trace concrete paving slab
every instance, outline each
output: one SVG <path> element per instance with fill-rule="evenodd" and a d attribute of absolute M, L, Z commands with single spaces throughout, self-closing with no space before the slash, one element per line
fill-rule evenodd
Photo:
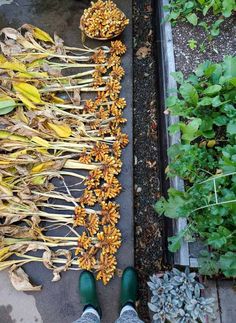
<path fill-rule="evenodd" d="M 204 291 L 204 292 L 203 296 L 211 298 L 213 297 L 215 299 L 214 306 L 214 316 L 213 318 L 209 318 L 208 316 L 208 323 L 222 323 L 221 320 L 221 314 L 219 301 L 217 289 L 217 284 L 215 280 L 207 280 L 205 284 L 206 288 Z"/>
<path fill-rule="evenodd" d="M 219 295 L 221 314 L 221 322 L 224 323 L 232 323 L 236 321 L 236 292 L 234 286 L 234 282 L 233 280 L 229 280 L 227 281 L 219 281 L 218 293 Z"/>
<path fill-rule="evenodd" d="M 35 293 L 24 293 L 15 291 L 8 281 L 7 272 L 0 272 L 0 323 L 20 322 L 27 323 L 40 322 L 51 323 L 69 323 L 78 318 L 82 311 L 79 299 L 76 292 L 76 287 L 78 279 L 78 272 L 71 271 L 62 274 L 62 280 L 56 283 L 51 282 L 51 273 L 41 265 L 35 264 L 29 264 L 24 267 L 27 273 L 32 277 L 32 281 L 37 284 L 43 284 L 43 291 Z M 52 34 L 56 31 L 58 35 L 62 37 L 69 46 L 75 46 L 79 47 L 81 44 L 81 35 L 78 28 L 81 15 L 83 10 L 89 6 L 90 0 L 77 1 L 75 0 L 30 0 L 0 1 L 0 28 L 9 26 L 16 28 L 20 27 L 23 23 L 29 23 L 37 26 Z M 128 120 L 128 124 L 124 127 L 124 131 L 129 135 L 130 143 L 123 153 L 123 169 L 119 178 L 123 187 L 123 191 L 117 200 L 121 205 L 121 219 L 119 224 L 123 237 L 123 243 L 118 254 L 118 267 L 122 269 L 129 265 L 133 265 L 134 258 L 133 237 L 133 161 L 132 138 L 132 27 L 131 22 L 123 34 L 122 39 L 127 46 L 128 50 L 126 54 L 123 58 L 123 63 L 126 73 L 123 83 L 123 91 L 121 94 L 126 98 L 127 106 L 124 115 Z M 100 298 L 103 311 L 103 317 L 102 322 L 107 323 L 113 322 L 118 315 L 118 306 L 120 278 L 116 276 L 106 288 L 99 283 L 98 288 Z M 120 0 L 115 1 L 132 22 L 132 1 Z M 91 41 L 87 44 L 94 48 L 98 43 L 94 41 Z"/>
<path fill-rule="evenodd" d="M 206 289 L 203 296 L 215 298 L 215 309 L 214 307 L 215 318 L 211 319 L 209 317 L 208 322 L 211 323 L 231 323 L 235 322 L 236 314 L 236 292 L 234 286 L 234 280 L 206 280 Z"/>

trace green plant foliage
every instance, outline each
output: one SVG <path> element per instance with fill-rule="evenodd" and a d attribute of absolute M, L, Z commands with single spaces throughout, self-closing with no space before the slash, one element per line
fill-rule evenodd
<path fill-rule="evenodd" d="M 178 20 L 183 21 L 187 21 L 194 26 L 198 25 L 201 26 L 214 37 L 219 35 L 220 31 L 220 26 L 224 19 L 230 17 L 236 9 L 236 0 L 193 0 L 189 1 L 183 0 L 171 0 L 169 5 L 164 8 L 170 12 L 167 16 L 167 20 L 175 24 Z M 219 17 L 210 27 L 205 21 L 201 21 L 200 17 L 204 16 L 211 11 L 215 16 Z"/>
<path fill-rule="evenodd" d="M 169 97 L 167 101 L 169 113 L 182 118 L 179 122 L 168 128 L 171 135 L 178 131 L 181 135 L 181 141 L 167 149 L 171 161 L 166 170 L 166 174 L 169 178 L 177 176 L 185 180 L 185 192 L 170 188 L 168 192 L 168 200 L 163 197 L 154 205 L 157 212 L 171 218 L 177 218 L 184 217 L 188 219 L 188 225 L 186 230 L 180 232 L 178 236 L 169 238 L 169 249 L 174 252 L 179 249 L 182 239 L 200 237 L 211 250 L 210 256 L 201 256 L 202 272 L 211 273 L 221 271 L 227 276 L 236 276 L 235 262 L 236 256 L 236 110 L 235 106 L 236 100 L 236 57 L 225 57 L 224 61 L 218 64 L 207 61 L 199 65 L 195 73 L 185 80 L 180 72 L 172 74 L 179 85 L 178 95 Z M 225 264 L 229 264 L 228 268 Z"/>
<path fill-rule="evenodd" d="M 188 45 L 191 50 L 193 50 L 197 48 L 197 41 L 193 39 L 189 39 L 188 41 Z"/>
<path fill-rule="evenodd" d="M 165 274 L 152 275 L 148 284 L 152 294 L 150 302 L 148 304 L 149 308 L 153 313 L 153 322 L 156 323 L 174 322 L 185 323 L 206 322 L 206 316 L 214 318 L 214 311 L 213 313 L 215 298 L 205 298 L 201 296 L 201 291 L 204 290 L 204 286 L 198 282 L 196 273 L 190 273 L 187 267 L 184 273 L 175 268 Z"/>

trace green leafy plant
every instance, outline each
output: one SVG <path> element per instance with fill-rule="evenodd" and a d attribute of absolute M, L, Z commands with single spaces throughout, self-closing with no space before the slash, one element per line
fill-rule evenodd
<path fill-rule="evenodd" d="M 220 26 L 224 19 L 230 17 L 236 9 L 236 0 L 193 0 L 189 1 L 183 0 L 171 0 L 169 5 L 164 8 L 170 12 L 167 16 L 167 20 L 175 24 L 178 20 L 183 21 L 187 21 L 194 26 L 201 26 L 214 37 L 219 35 L 220 31 Z M 205 15 L 211 11 L 215 16 L 219 17 L 210 27 L 205 21 L 201 21 L 201 17 Z"/>
<path fill-rule="evenodd" d="M 201 296 L 201 292 L 204 288 L 204 286 L 198 282 L 196 273 L 190 273 L 187 267 L 184 273 L 174 268 L 173 270 L 164 274 L 155 275 L 151 276 L 148 285 L 152 293 L 151 301 L 148 304 L 151 311 L 154 312 L 153 319 L 153 323 L 176 322 L 182 323 L 205 322 L 206 320 L 206 315 L 213 317 L 213 312 L 214 298 L 205 298 Z"/>
<path fill-rule="evenodd" d="M 188 41 L 188 45 L 191 50 L 193 50 L 197 48 L 197 41 L 193 39 L 189 39 Z"/>
<path fill-rule="evenodd" d="M 202 259 L 202 273 L 216 273 L 221 272 L 226 276 L 236 276 L 236 266 L 235 262 L 236 256 L 236 110 L 235 106 L 236 100 L 236 57 L 224 57 L 224 62 L 218 64 L 207 61 L 199 65 L 195 73 L 185 80 L 181 72 L 172 74 L 179 85 L 178 96 L 170 96 L 167 100 L 168 107 L 167 112 L 180 117 L 180 121 L 169 128 L 170 135 L 180 131 L 181 141 L 168 149 L 168 153 L 171 160 L 166 170 L 167 176 L 172 177 L 178 176 L 185 181 L 185 192 L 170 188 L 168 192 L 168 200 L 163 197 L 154 205 L 157 212 L 171 218 L 177 218 L 184 217 L 188 219 L 188 224 L 185 230 L 181 231 L 178 236 L 169 238 L 169 247 L 172 252 L 177 251 L 180 247 L 183 239 L 193 240 L 197 238 L 202 239 L 209 248 L 212 271 L 204 270 L 207 262 Z M 231 267 L 224 264 L 230 263 Z"/>

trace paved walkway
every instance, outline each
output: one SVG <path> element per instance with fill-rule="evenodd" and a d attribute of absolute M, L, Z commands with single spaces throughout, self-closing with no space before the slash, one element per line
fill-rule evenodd
<path fill-rule="evenodd" d="M 82 311 L 76 291 L 76 287 L 78 279 L 78 272 L 65 272 L 60 282 L 54 283 L 50 282 L 51 276 L 51 272 L 47 270 L 42 266 L 37 264 L 31 264 L 26 267 L 26 271 L 32 277 L 35 284 L 44 284 L 42 292 L 28 293 L 16 292 L 9 282 L 6 272 L 0 272 L 0 323 L 18 322 L 29 323 L 37 322 L 54 323 L 69 323 L 76 319 Z M 79 1 L 73 0 L 24 0 L 0 1 L 0 28 L 9 26 L 16 28 L 20 27 L 23 23 L 29 23 L 37 26 L 52 34 L 56 31 L 65 41 L 70 46 L 80 47 L 80 32 L 78 28 L 80 19 L 82 12 L 89 4 L 90 0 Z M 126 76 L 123 83 L 123 91 L 122 95 L 126 97 L 127 105 L 125 113 L 128 122 L 123 131 L 129 134 L 130 143 L 123 153 L 123 159 L 124 165 L 120 180 L 124 189 L 117 201 L 121 204 L 121 215 L 120 226 L 123 236 L 123 243 L 118 255 L 118 267 L 122 269 L 129 265 L 133 265 L 133 196 L 132 169 L 133 165 L 132 152 L 132 27 L 130 24 L 123 35 L 123 39 L 128 48 L 128 51 L 123 59 L 123 64 L 126 71 Z M 103 311 L 103 323 L 112 323 L 118 314 L 118 305 L 120 278 L 116 277 L 109 285 L 105 287 L 99 284 L 99 290 Z M 132 5 L 131 1 L 121 0 L 116 2 L 119 6 L 127 15 L 132 21 Z M 98 45 L 94 42 L 90 42 L 91 48 Z"/>
<path fill-rule="evenodd" d="M 216 299 L 215 306 L 215 310 L 214 310 L 216 318 L 214 319 L 210 319 L 208 323 L 232 323 L 236 322 L 236 292 L 235 285 L 233 280 L 210 280 L 206 282 L 207 289 L 205 293 L 207 297 L 213 297 Z"/>

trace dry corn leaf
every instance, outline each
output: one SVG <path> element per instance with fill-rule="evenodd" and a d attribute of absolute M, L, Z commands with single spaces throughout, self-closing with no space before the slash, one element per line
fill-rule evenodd
<path fill-rule="evenodd" d="M 23 136 L 11 134 L 10 132 L 2 130 L 0 130 L 0 139 L 7 139 L 13 141 L 15 140 L 16 141 L 29 142 L 28 138 L 27 138 Z"/>
<path fill-rule="evenodd" d="M 59 160 L 57 161 L 49 161 L 41 163 L 36 165 L 31 169 L 31 173 L 40 173 L 46 170 L 60 170 L 63 166 L 65 162 L 63 161 L 65 160 Z"/>
<path fill-rule="evenodd" d="M 27 108 L 31 110 L 31 109 L 33 110 L 37 109 L 37 108 L 28 98 L 21 94 L 17 94 L 17 97 L 24 103 Z"/>
<path fill-rule="evenodd" d="M 33 138 L 32 136 L 31 141 L 39 145 L 40 146 L 47 148 L 50 148 L 50 144 L 48 143 L 49 142 L 37 136 L 34 137 Z"/>
<path fill-rule="evenodd" d="M 48 77 L 48 74 L 45 72 L 32 72 L 22 73 L 23 72 L 19 73 L 18 72 L 17 77 L 22 78 L 36 78 L 43 79 Z"/>
<path fill-rule="evenodd" d="M 19 150 L 13 153 L 9 154 L 9 157 L 12 158 L 16 158 L 21 156 L 25 156 L 23 155 L 27 156 L 27 151 L 29 150 L 25 149 L 21 149 L 23 150 Z"/>
<path fill-rule="evenodd" d="M 25 24 L 20 28 L 23 28 L 30 31 L 33 34 L 34 38 L 47 42 L 55 43 L 54 42 L 52 38 L 51 38 L 49 34 L 42 30 L 41 29 L 29 24 Z"/>
<path fill-rule="evenodd" d="M 28 118 L 24 112 L 23 108 L 19 107 L 16 111 L 14 115 L 14 118 L 19 120 L 25 123 L 26 124 L 30 123 L 29 122 L 29 119 Z"/>
<path fill-rule="evenodd" d="M 21 253 L 23 255 L 27 253 L 32 251 L 35 252 L 39 250 L 45 250 L 50 252 L 50 249 L 40 241 L 26 241 L 22 239 L 21 240 L 12 238 L 9 238 L 5 239 L 6 243 L 10 242 L 9 243 L 10 245 L 9 247 L 9 251 L 18 255 Z"/>
<path fill-rule="evenodd" d="M 2 182 L 0 184 L 0 198 L 4 199 L 8 197 L 12 197 L 13 196 L 13 192 L 12 191 L 7 185 Z"/>
<path fill-rule="evenodd" d="M 31 181 L 32 185 L 42 185 L 44 184 L 46 180 L 46 176 L 36 176 L 38 177 L 34 177 Z"/>
<path fill-rule="evenodd" d="M 5 61 L 5 62 L 1 64 L 1 69 L 11 70 L 14 71 L 22 72 L 26 72 L 26 66 L 22 63 L 15 60 L 13 61 Z"/>
<path fill-rule="evenodd" d="M 42 102 L 40 96 L 38 89 L 34 86 L 30 84 L 26 83 L 21 82 L 23 83 L 17 83 L 13 84 L 13 87 L 15 91 L 21 94 L 26 98 L 34 103 L 40 103 Z"/>
<path fill-rule="evenodd" d="M 39 291 L 41 290 L 41 286 L 34 286 L 30 283 L 28 275 L 27 275 L 21 267 L 13 266 L 12 266 L 9 272 L 9 277 L 12 284 L 14 288 L 18 291 Z"/>
<path fill-rule="evenodd" d="M 43 262 L 46 268 L 53 270 L 53 277 L 52 281 L 55 282 L 61 279 L 60 274 L 62 271 L 66 271 L 71 265 L 72 255 L 70 251 L 65 249 L 59 249 L 54 252 L 53 252 L 50 250 L 45 251 L 43 254 Z M 66 257 L 66 261 L 64 265 L 59 266 L 55 266 L 54 263 L 54 259 L 62 256 Z"/>
<path fill-rule="evenodd" d="M 65 102 L 64 99 L 58 97 L 54 94 L 51 94 L 50 99 L 50 101 L 54 103 L 63 104 Z"/>
<path fill-rule="evenodd" d="M 15 29 L 8 27 L 1 29 L 0 34 L 5 34 L 5 36 L 11 39 L 16 40 L 18 39 L 16 38 L 22 37 L 20 33 Z"/>
<path fill-rule="evenodd" d="M 59 125 L 60 124 L 55 124 L 48 122 L 47 124 L 49 128 L 53 130 L 59 137 L 64 138 L 68 138 L 72 133 L 72 131 L 69 125 L 65 124 Z"/>
<path fill-rule="evenodd" d="M 23 59 L 23 61 L 27 63 L 26 65 L 31 71 L 34 68 L 42 66 L 44 61 L 43 59 L 49 56 L 49 54 L 47 53 L 42 54 L 40 53 L 36 55 L 34 52 L 33 56 L 31 53 L 28 53 Z"/>
<path fill-rule="evenodd" d="M 36 239 L 37 237 L 37 235 L 35 235 L 35 231 L 30 228 L 26 226 L 10 225 L 0 225 L 0 235 L 17 238 L 31 238 Z"/>
<path fill-rule="evenodd" d="M 8 56 L 8 57 L 18 54 L 22 52 L 22 47 L 13 40 L 9 39 L 11 40 L 5 41 L 5 43 L 0 42 L 1 49 L 4 55 Z M 12 44 L 9 43 L 12 42 Z"/>
<path fill-rule="evenodd" d="M 1 249 L 0 250 L 0 261 L 2 261 L 4 256 L 9 253 L 9 251 L 10 247 L 8 246 L 6 247 L 5 247 Z"/>
<path fill-rule="evenodd" d="M 17 42 L 21 45 L 26 49 L 35 50 L 35 45 L 34 45 L 23 37 L 19 37 L 21 38 L 17 39 Z"/>
<path fill-rule="evenodd" d="M 0 55 L 0 62 L 1 64 L 7 61 L 7 60 L 1 53 Z"/>

